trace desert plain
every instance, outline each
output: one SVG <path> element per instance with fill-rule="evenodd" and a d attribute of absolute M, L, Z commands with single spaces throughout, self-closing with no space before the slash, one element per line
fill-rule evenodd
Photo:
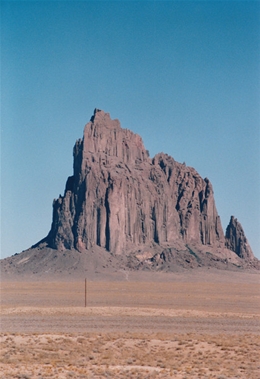
<path fill-rule="evenodd" d="M 39 379 L 52 378 L 80 378 L 84 379 L 109 378 L 171 378 L 260 379 L 260 373 L 260 290 L 259 273 L 251 271 L 234 272 L 204 268 L 200 270 L 185 270 L 176 273 L 126 272 L 118 272 L 113 275 L 87 278 L 86 305 L 85 301 L 85 278 L 47 277 L 39 280 L 15 279 L 1 280 L 1 351 L 0 366 L 1 378 Z"/>

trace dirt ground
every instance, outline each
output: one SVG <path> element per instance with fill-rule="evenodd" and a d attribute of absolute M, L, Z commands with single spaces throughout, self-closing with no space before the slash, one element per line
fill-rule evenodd
<path fill-rule="evenodd" d="M 171 378 L 260 379 L 260 287 L 259 274 L 253 273 L 217 272 L 196 271 L 173 274 L 151 274 L 121 275 L 121 280 L 87 280 L 87 304 L 85 308 L 85 282 L 74 280 L 30 282 L 10 281 L 1 283 L 1 338 L 0 377 L 26 379 L 65 378 Z"/>

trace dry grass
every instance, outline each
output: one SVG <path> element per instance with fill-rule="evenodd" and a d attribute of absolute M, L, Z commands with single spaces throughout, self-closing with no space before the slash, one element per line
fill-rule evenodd
<path fill-rule="evenodd" d="M 0 369 L 3 374 L 3 378 L 95 378 L 167 378 L 171 377 L 178 378 L 246 378 L 255 379 L 259 378 L 259 360 L 260 340 L 258 335 L 250 334 L 241 336 L 213 335 L 185 334 L 170 336 L 159 333 L 149 334 L 138 333 L 54 334 L 14 334 L 6 333 L 1 336 L 1 350 Z"/>
<path fill-rule="evenodd" d="M 217 312 L 225 312 L 250 313 L 259 313 L 259 308 L 260 294 L 259 277 L 255 275 L 243 275 L 250 280 L 254 279 L 252 283 L 238 283 L 239 278 L 234 282 L 229 282 L 227 277 L 223 283 L 221 280 L 221 275 L 211 275 L 214 280 L 210 281 L 210 275 L 207 282 L 203 277 L 195 276 L 185 278 L 185 274 L 181 275 L 172 275 L 172 282 L 167 275 L 168 282 L 159 282 L 147 281 L 149 282 L 131 281 L 111 282 L 105 281 L 97 282 L 88 280 L 87 289 L 88 294 L 87 298 L 88 306 L 92 306 L 155 307 L 159 309 L 178 309 L 195 310 Z M 7 306 L 58 307 L 80 307 L 84 306 L 84 280 L 80 282 L 1 282 L 2 292 L 1 306 Z M 239 275 L 236 273 L 230 273 L 231 280 L 233 275 Z"/>
<path fill-rule="evenodd" d="M 212 281 L 206 284 L 198 280 L 192 282 L 182 281 L 153 283 L 143 282 L 89 282 L 88 307 L 84 309 L 84 283 L 3 283 L 1 295 L 1 344 L 0 371 L 3 379 L 38 379 L 55 378 L 62 379 L 75 378 L 90 379 L 109 378 L 114 379 L 133 378 L 220 379 L 260 379 L 259 296 L 259 285 L 257 281 L 250 283 Z"/>

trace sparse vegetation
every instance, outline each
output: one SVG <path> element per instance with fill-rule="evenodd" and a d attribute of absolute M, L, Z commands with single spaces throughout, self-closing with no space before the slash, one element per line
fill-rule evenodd
<path fill-rule="evenodd" d="M 202 283 L 185 281 L 149 283 L 141 282 L 89 282 L 89 305 L 85 308 L 80 302 L 80 287 L 84 297 L 84 285 L 70 282 L 69 291 L 65 291 L 66 283 L 55 283 L 51 289 L 51 283 L 10 283 L 2 284 L 0 371 L 3 379 L 46 379 L 50 378 L 65 379 L 69 378 L 92 379 L 164 379 L 168 378 L 183 379 L 259 379 L 259 359 L 260 339 L 258 331 L 259 321 L 258 307 L 259 285 L 255 282 L 251 283 L 227 283 L 219 277 L 219 282 Z"/>
<path fill-rule="evenodd" d="M 256 334 L 247 334 L 243 336 L 231 336 L 223 334 L 214 335 L 210 334 L 202 335 L 195 333 L 191 335 L 183 334 L 174 337 L 160 334 L 160 338 L 155 334 L 131 333 L 104 333 L 100 335 L 87 333 L 80 337 L 76 334 L 37 334 L 32 337 L 30 334 L 17 334 L 12 337 L 7 333 L 1 336 L 1 352 L 0 369 L 4 374 L 3 378 L 28 378 L 32 379 L 42 377 L 104 378 L 110 376 L 114 378 L 132 378 L 167 378 L 171 377 L 178 378 L 198 378 L 202 375 L 206 378 L 244 378 L 245 372 L 247 378 L 258 379 L 259 355 L 260 340 Z"/>

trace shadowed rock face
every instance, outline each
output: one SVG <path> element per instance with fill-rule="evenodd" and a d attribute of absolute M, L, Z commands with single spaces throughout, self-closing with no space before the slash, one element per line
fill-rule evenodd
<path fill-rule="evenodd" d="M 242 226 L 234 216 L 231 216 L 230 222 L 226 230 L 226 247 L 237 254 L 240 258 L 247 259 L 253 259 L 254 257 L 253 253 L 245 235 Z"/>
<path fill-rule="evenodd" d="M 241 257 L 250 258 L 248 251 L 240 247 L 237 237 L 224 236 L 219 216 L 216 209 L 212 185 L 207 178 L 202 179 L 195 169 L 179 163 L 169 156 L 161 153 L 150 159 L 140 136 L 126 129 L 122 129 L 118 120 L 111 120 L 109 114 L 96 109 L 90 121 L 85 127 L 83 139 L 78 140 L 74 147 L 74 173 L 67 181 L 64 195 L 53 202 L 53 220 L 51 229 L 46 239 L 49 247 L 60 250 L 75 248 L 81 252 L 96 246 L 102 247 L 113 254 L 128 254 L 133 247 L 144 246 L 152 243 L 162 247 L 177 246 L 184 249 L 187 244 L 195 246 L 208 246 L 215 250 L 224 249 L 225 245 Z M 235 236 L 238 225 L 233 223 L 231 236 Z"/>

